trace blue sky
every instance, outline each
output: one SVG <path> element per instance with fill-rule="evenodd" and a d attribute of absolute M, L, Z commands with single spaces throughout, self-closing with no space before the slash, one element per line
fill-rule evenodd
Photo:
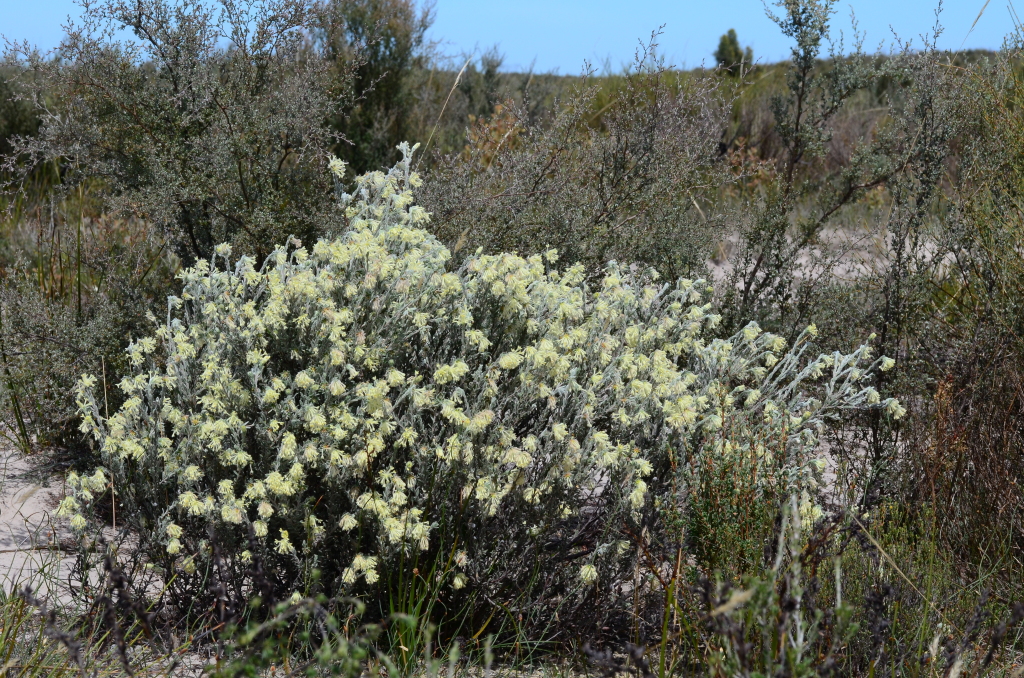
<path fill-rule="evenodd" d="M 719 36 L 731 27 L 736 29 L 742 44 L 752 46 L 758 60 L 774 61 L 788 56 L 789 44 L 766 17 L 760 0 L 436 0 L 432 38 L 441 42 L 442 50 L 451 54 L 479 52 L 496 45 L 505 56 L 505 69 L 556 70 L 566 74 L 578 73 L 586 59 L 600 69 L 607 64 L 616 70 L 630 60 L 638 42 L 661 24 L 666 24 L 659 49 L 674 66 L 693 67 L 710 60 Z M 892 44 L 893 31 L 920 46 L 920 35 L 932 28 L 937 0 L 848 0 L 838 3 L 834 26 L 850 36 L 850 11 L 854 10 L 869 49 Z M 1007 0 L 992 0 L 971 34 L 967 33 L 986 0 L 946 0 L 941 20 L 947 30 L 940 40 L 941 48 L 997 48 L 1012 27 Z M 72 0 L 0 0 L 0 33 L 9 39 L 25 39 L 45 49 L 55 46 L 61 37 L 60 25 L 78 9 Z"/>

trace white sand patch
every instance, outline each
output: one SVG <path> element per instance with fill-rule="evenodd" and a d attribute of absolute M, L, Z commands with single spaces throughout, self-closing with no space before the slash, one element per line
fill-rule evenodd
<path fill-rule="evenodd" d="M 60 547 L 72 536 L 65 522 L 54 515 L 63 496 L 63 478 L 40 479 L 31 462 L 18 451 L 4 445 L 0 450 L 0 585 L 8 592 L 30 585 L 38 595 L 56 594 L 55 585 L 67 579 L 72 559 L 71 554 Z"/>

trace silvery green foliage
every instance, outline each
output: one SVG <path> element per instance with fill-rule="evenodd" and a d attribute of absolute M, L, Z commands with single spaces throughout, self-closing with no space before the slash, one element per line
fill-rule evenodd
<path fill-rule="evenodd" d="M 306 237 L 320 234 L 335 220 L 329 180 L 319 170 L 336 136 L 326 125 L 327 117 L 351 95 L 350 73 L 344 69 L 331 70 L 327 51 L 307 38 L 319 18 L 309 0 L 94 0 L 81 3 L 80 17 L 66 26 L 66 34 L 53 54 L 44 56 L 24 45 L 9 45 L 5 56 L 22 67 L 20 89 L 33 103 L 41 122 L 38 135 L 15 139 L 9 163 L 22 162 L 15 178 L 24 183 L 35 165 L 59 160 L 64 169 L 64 188 L 99 178 L 110 212 L 140 216 L 159 227 L 186 264 L 210 256 L 216 243 L 227 242 L 263 258 L 290 233 Z"/>
<path fill-rule="evenodd" d="M 479 604 L 541 583 L 563 599 L 544 603 L 563 612 L 595 585 L 608 586 L 634 570 L 627 529 L 642 519 L 667 481 L 671 453 L 697 466 L 705 441 L 724 428 L 737 450 L 774 437 L 783 441 L 788 480 L 798 492 L 812 473 L 817 434 L 830 417 L 846 409 L 884 406 L 898 414 L 896 401 L 881 402 L 867 381 L 875 364 L 866 346 L 849 355 L 808 357 L 812 327 L 787 351 L 784 340 L 750 325 L 729 339 L 704 340 L 705 330 L 716 323 L 704 281 L 660 282 L 654 272 L 633 273 L 610 263 L 598 289 L 588 289 L 581 264 L 558 269 L 555 252 L 526 258 L 510 254 L 471 257 L 457 270 L 448 269 L 449 251 L 422 228 L 429 216 L 412 200 L 417 180 L 404 144 L 404 159 L 388 172 L 362 175 L 351 194 L 342 194 L 351 228 L 333 240 L 321 240 L 311 248 L 281 246 L 259 269 L 251 258 L 231 259 L 228 246 L 182 274 L 183 296 L 170 298 L 166 322 L 129 348 L 133 372 L 119 384 L 128 400 L 108 420 L 94 394 L 95 377 L 83 377 L 78 396 L 84 428 L 100 448 L 104 465 L 91 476 L 68 478 L 72 491 L 61 509 L 81 532 L 92 529 L 90 504 L 112 476 L 120 505 L 148 557 L 180 572 L 177 587 L 214 555 L 243 578 L 247 561 L 258 555 L 284 592 L 310 589 L 318 568 L 320 587 L 372 597 L 383 595 L 407 571 L 430 573 L 439 590 L 453 597 L 476 591 Z"/>

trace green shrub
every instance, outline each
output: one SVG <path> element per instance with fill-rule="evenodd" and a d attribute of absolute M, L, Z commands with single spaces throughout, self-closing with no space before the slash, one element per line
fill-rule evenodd
<path fill-rule="evenodd" d="M 949 193 L 950 208 L 936 237 L 945 260 L 963 262 L 956 266 L 930 265 L 917 301 L 929 316 L 944 319 L 939 329 L 918 322 L 910 327 L 932 380 L 920 419 L 924 430 L 905 459 L 908 470 L 905 486 L 916 504 L 932 505 L 938 514 L 943 537 L 950 549 L 987 568 L 1024 558 L 1024 447 L 1021 388 L 1024 371 L 1023 317 L 1020 300 L 1024 289 L 1024 216 L 1019 197 L 1024 186 L 1024 72 L 1021 68 L 1024 35 L 1019 28 L 1006 40 L 1006 49 L 989 63 L 981 63 L 966 71 L 964 99 L 971 104 L 964 115 L 974 122 L 960 141 L 957 183 Z M 1020 581 L 1009 566 L 1007 582 L 1017 587 Z"/>
<path fill-rule="evenodd" d="M 774 557 L 762 573 L 745 579 L 739 589 L 730 582 L 704 580 L 695 590 L 705 613 L 697 628 L 706 654 L 707 676 L 744 676 L 899 675 L 919 677 L 970 675 L 1020 676 L 1019 653 L 1013 646 L 1019 642 L 1024 605 L 1005 600 L 989 600 L 988 588 L 975 589 L 980 581 L 966 587 L 941 569 L 950 556 L 930 550 L 926 540 L 902 537 L 899 543 L 925 547 L 920 554 L 912 547 L 905 553 L 891 554 L 852 513 L 819 523 L 809 535 L 795 518 L 799 510 L 794 500 L 783 510 Z M 684 646 L 667 645 L 670 659 L 678 663 L 688 652 Z M 937 591 L 931 588 L 935 575 L 953 590 Z M 883 516 L 871 521 L 873 529 L 885 529 Z"/>
<path fill-rule="evenodd" d="M 327 125 L 327 117 L 352 92 L 344 73 L 332 72 L 325 48 L 309 44 L 309 32 L 317 21 L 310 3 L 299 0 L 221 2 L 219 9 L 201 0 L 107 0 L 83 4 L 82 17 L 70 27 L 51 60 L 18 44 L 6 50 L 8 58 L 20 64 L 19 90 L 32 98 L 41 121 L 37 135 L 12 141 L 25 179 L 37 163 L 61 159 L 65 167 L 64 189 L 89 179 L 101 179 L 110 213 L 143 217 L 163 230 L 176 252 L 186 263 L 211 256 L 214 245 L 225 241 L 262 258 L 290 234 L 316 238 L 335 218 L 330 183 L 319 170 L 335 137 Z M 136 40 L 117 39 L 117 32 L 130 30 Z"/>
<path fill-rule="evenodd" d="M 74 464 L 91 465 L 96 459 L 77 455 L 88 447 L 78 429 L 80 422 L 73 389 L 83 372 L 96 373 L 107 385 L 105 404 L 113 412 L 122 403 L 115 385 L 128 364 L 123 352 L 129 338 L 148 332 L 146 310 L 165 297 L 179 263 L 152 228 L 133 220 L 82 217 L 92 212 L 87 198 L 76 197 L 52 206 L 38 218 L 50 221 L 43 233 L 15 220 L 5 234 L 10 263 L 0 283 L 0 415 L 7 433 L 13 434 L 21 450 L 55 452 Z"/>
<path fill-rule="evenodd" d="M 495 627 L 533 628 L 533 640 L 591 630 L 603 621 L 591 608 L 597 594 L 616 616 L 637 556 L 629 536 L 658 525 L 652 494 L 685 510 L 687 491 L 672 492 L 700 469 L 706 448 L 759 458 L 776 471 L 750 478 L 797 494 L 811 490 L 821 465 L 815 458 L 816 439 L 830 417 L 850 408 L 882 408 L 898 417 L 902 408 L 867 385 L 873 366 L 890 367 L 888 358 L 870 362 L 870 348 L 809 359 L 810 327 L 787 353 L 784 340 L 750 325 L 728 340 L 705 340 L 702 333 L 716 322 L 703 281 L 658 282 L 656 272 L 630 272 L 610 264 L 598 290 L 587 287 L 583 265 L 557 270 L 555 252 L 526 259 L 510 254 L 470 257 L 457 271 L 446 268 L 450 253 L 422 228 L 429 215 L 413 202 L 409 149 L 391 172 L 366 174 L 344 195 L 350 230 L 307 250 L 294 242 L 277 250 L 259 270 L 248 256 L 231 262 L 229 246 L 218 247 L 216 257 L 182 273 L 183 295 L 170 298 L 166 321 L 127 350 L 133 369 L 120 385 L 126 399 L 120 411 L 106 419 L 91 376 L 82 378 L 78 395 L 85 430 L 98 443 L 104 466 L 90 476 L 69 476 L 69 495 L 60 508 L 87 535 L 100 526 L 91 508 L 112 482 L 124 525 L 133 530 L 144 558 L 163 569 L 171 595 L 201 599 L 214 572 L 241 595 L 252 587 L 251 560 L 261 562 L 277 595 L 356 594 L 384 615 L 409 611 L 483 629 L 496 613 Z M 813 496 L 806 493 L 804 509 L 813 520 Z"/>
<path fill-rule="evenodd" d="M 39 119 L 26 101 L 19 99 L 8 81 L 12 76 L 12 70 L 16 73 L 14 69 L 0 67 L 0 156 L 7 155 L 12 151 L 11 143 L 12 137 L 23 136 L 29 136 L 35 134 L 39 125 Z"/>
<path fill-rule="evenodd" d="M 411 0 L 326 0 L 319 4 L 322 30 L 315 32 L 342 83 L 351 77 L 353 89 L 362 95 L 350 99 L 338 110 L 331 112 L 331 125 L 345 140 L 334 144 L 334 151 L 359 174 L 392 165 L 397 158 L 396 144 L 412 136 L 418 101 L 413 86 L 416 74 L 436 66 L 428 61 L 430 46 L 424 37 L 433 20 L 432 6 L 426 5 L 420 8 Z M 462 118 L 460 130 L 466 121 Z"/>
<path fill-rule="evenodd" d="M 668 277 L 698 277 L 706 271 L 706 263 L 726 230 L 714 210 L 713 191 L 730 179 L 718 145 L 726 126 L 727 104 L 719 91 L 720 81 L 697 73 L 678 78 L 656 56 L 656 34 L 610 93 L 601 91 L 600 81 L 586 77 L 543 116 L 532 116 L 525 106 L 511 101 L 488 120 L 482 119 L 470 130 L 465 149 L 441 159 L 429 174 L 420 200 L 436 219 L 430 230 L 458 256 L 466 256 L 482 246 L 486 253 L 515 251 L 529 256 L 556 247 L 565 258 L 587 264 L 590 273 L 598 275 L 609 260 L 653 266 Z"/>

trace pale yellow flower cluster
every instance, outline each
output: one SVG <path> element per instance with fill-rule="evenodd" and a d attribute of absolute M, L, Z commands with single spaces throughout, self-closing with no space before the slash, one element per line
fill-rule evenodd
<path fill-rule="evenodd" d="M 861 385 L 869 371 L 866 352 L 804 359 L 810 330 L 787 352 L 785 341 L 751 324 L 729 340 L 704 338 L 717 323 L 704 281 L 659 282 L 655 273 L 628 273 L 612 263 L 597 289 L 589 289 L 582 266 L 555 269 L 557 255 L 479 254 L 452 271 L 449 252 L 423 228 L 429 216 L 413 202 L 411 190 L 419 181 L 406 158 L 390 171 L 360 176 L 352 194 L 343 195 L 348 225 L 343 233 L 306 249 L 293 242 L 277 250 L 260 269 L 247 256 L 231 261 L 229 247 L 182 273 L 183 294 L 170 298 L 166 323 L 127 350 L 134 371 L 119 384 L 126 399 L 120 410 L 105 420 L 93 393 L 95 378 L 83 376 L 77 393 L 85 430 L 98 442 L 106 468 L 127 485 L 126 498 L 161 506 L 161 525 L 150 533 L 182 564 L 208 556 L 200 545 L 210 523 L 243 537 L 251 532 L 267 553 L 303 561 L 313 559 L 320 543 L 349 544 L 342 579 L 346 585 L 374 585 L 392 560 L 457 541 L 457 534 L 434 534 L 441 511 L 484 519 L 519 506 L 536 507 L 547 515 L 569 517 L 597 496 L 608 515 L 632 521 L 648 503 L 650 474 L 673 454 L 696 450 L 725 426 L 734 441 L 764 440 L 754 429 L 774 426 L 796 442 L 789 462 L 803 479 L 822 419 L 831 411 L 878 401 L 877 392 Z M 102 471 L 70 482 L 71 493 L 60 508 L 78 530 L 86 527 L 83 510 L 108 482 Z M 457 589 L 467 585 L 470 558 L 461 553 L 449 581 Z M 818 400 L 805 395 L 805 382 L 832 373 Z M 435 487 L 442 481 L 460 488 L 448 505 L 439 505 Z M 578 573 L 582 585 L 599 581 L 598 563 L 586 563 Z M 622 541 L 611 533 L 603 552 L 620 553 Z M 887 412 L 899 414 L 898 403 L 885 401 Z"/>

